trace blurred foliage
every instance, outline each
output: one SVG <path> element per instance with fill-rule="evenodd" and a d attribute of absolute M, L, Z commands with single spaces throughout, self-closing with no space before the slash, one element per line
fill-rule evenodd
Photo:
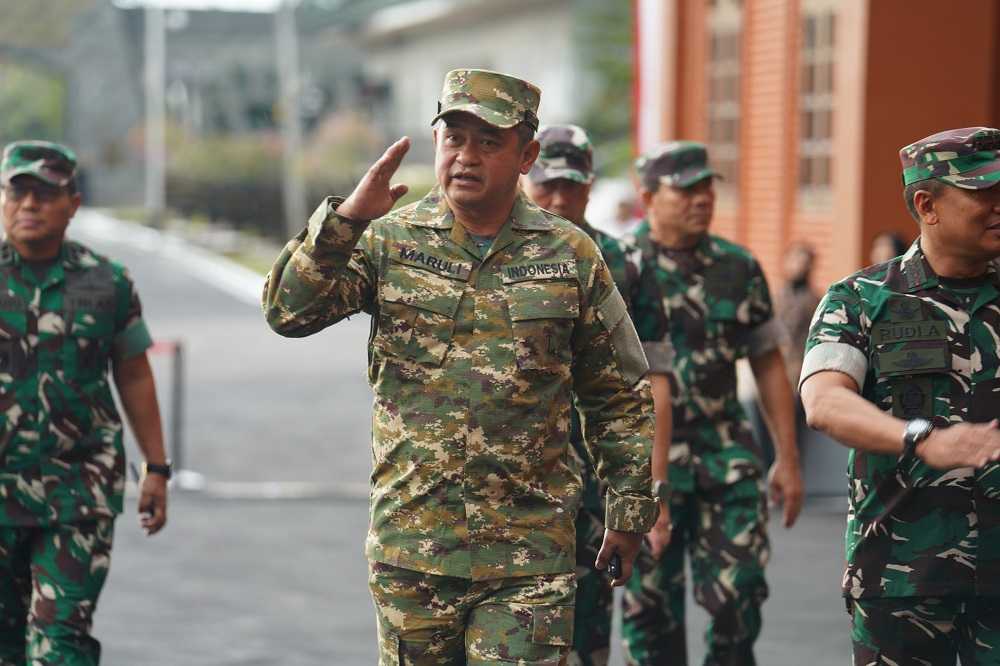
<path fill-rule="evenodd" d="M 284 239 L 282 195 L 282 142 L 279 134 L 271 131 L 239 134 L 199 136 L 171 126 L 168 131 L 168 178 L 167 201 L 170 208 L 187 217 L 202 216 L 275 239 Z M 382 137 L 367 120 L 355 113 L 348 112 L 328 115 L 305 140 L 302 160 L 299 166 L 306 182 L 307 206 L 310 210 L 325 196 L 332 194 L 347 195 L 385 145 Z M 141 146 L 141 137 L 134 136 L 132 142 Z"/>
<path fill-rule="evenodd" d="M 61 79 L 49 75 L 41 70 L 0 62 L 0 143 L 4 144 L 12 140 L 28 138 L 63 141 L 64 127 L 65 89 Z"/>
<path fill-rule="evenodd" d="M 619 175 L 629 170 L 633 157 L 632 135 L 633 43 L 633 26 L 632 3 L 592 0 L 579 3 L 576 40 L 583 68 L 596 83 L 596 89 L 582 115 L 581 124 L 586 128 L 594 143 L 602 173 L 606 175 Z"/>

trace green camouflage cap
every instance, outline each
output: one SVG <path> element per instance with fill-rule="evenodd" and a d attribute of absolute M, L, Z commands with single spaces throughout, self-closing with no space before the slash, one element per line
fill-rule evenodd
<path fill-rule="evenodd" d="M 15 176 L 30 175 L 50 184 L 62 187 L 70 183 L 76 174 L 77 158 L 74 152 L 66 146 L 46 141 L 29 140 L 12 142 L 6 146 L 0 159 L 0 184 L 7 185 Z"/>
<path fill-rule="evenodd" d="M 534 183 L 541 183 L 557 179 L 564 179 L 588 185 L 593 182 L 595 175 L 593 167 L 593 151 L 589 138 L 584 130 L 578 126 L 570 124 L 544 126 L 540 129 L 536 137 L 540 144 L 540 153 L 528 175 L 529 179 Z"/>
<path fill-rule="evenodd" d="M 1000 130 L 986 127 L 970 127 L 943 131 L 915 142 L 901 149 L 899 154 L 903 170 L 902 177 L 904 187 L 916 182 L 934 178 L 959 188 L 974 190 L 990 188 L 1000 181 Z"/>
<path fill-rule="evenodd" d="M 524 122 L 534 130 L 538 128 L 537 112 L 541 92 L 536 86 L 523 80 L 504 74 L 487 70 L 469 69 L 455 69 L 446 74 L 437 114 L 432 121 L 432 125 L 445 114 L 458 111 L 471 113 L 491 125 L 503 129 L 510 128 Z"/>
<path fill-rule="evenodd" d="M 673 187 L 686 188 L 706 178 L 721 176 L 708 165 L 707 149 L 704 144 L 691 141 L 672 141 L 660 145 L 637 159 L 635 165 L 643 185 L 650 190 L 654 190 L 662 183 Z"/>

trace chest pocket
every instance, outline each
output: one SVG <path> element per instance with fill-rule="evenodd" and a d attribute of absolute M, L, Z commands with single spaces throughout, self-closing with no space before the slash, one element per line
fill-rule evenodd
<path fill-rule="evenodd" d="M 67 333 L 63 347 L 63 364 L 67 374 L 83 379 L 100 377 L 106 371 L 114 340 L 115 290 L 114 283 L 109 279 L 98 279 L 102 276 L 86 276 L 83 280 L 68 275 L 63 298 L 63 315 L 66 323 Z"/>
<path fill-rule="evenodd" d="M 554 373 L 568 372 L 573 358 L 571 341 L 574 325 L 580 311 L 578 286 L 576 281 L 563 278 L 539 278 L 519 280 L 505 273 L 503 277 L 512 331 L 512 338 L 516 363 L 519 370 L 533 372 L 538 371 Z"/>
<path fill-rule="evenodd" d="M 443 363 L 453 338 L 456 315 L 469 274 L 446 276 L 422 268 L 390 260 L 380 283 L 378 325 L 372 343 L 376 353 L 438 366 Z"/>

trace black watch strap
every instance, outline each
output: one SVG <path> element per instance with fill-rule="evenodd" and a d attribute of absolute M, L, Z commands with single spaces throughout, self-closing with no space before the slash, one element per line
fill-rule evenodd
<path fill-rule="evenodd" d="M 144 474 L 157 474 L 162 476 L 169 480 L 172 476 L 172 463 L 168 460 L 165 464 L 143 463 L 143 470 Z"/>
<path fill-rule="evenodd" d="M 903 443 L 903 450 L 897 465 L 900 468 L 905 467 L 912 463 L 916 457 L 916 447 L 929 436 L 935 427 L 932 422 L 926 419 L 919 418 L 908 421 L 904 430 Z"/>

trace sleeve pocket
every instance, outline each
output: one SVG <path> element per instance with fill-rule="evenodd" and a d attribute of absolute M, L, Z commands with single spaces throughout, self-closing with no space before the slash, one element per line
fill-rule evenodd
<path fill-rule="evenodd" d="M 640 340 L 631 321 L 627 316 L 627 307 L 620 293 L 615 289 L 597 306 L 598 316 L 602 324 L 609 333 L 611 344 L 619 371 L 628 385 L 633 386 L 646 373 L 649 368 Z"/>

